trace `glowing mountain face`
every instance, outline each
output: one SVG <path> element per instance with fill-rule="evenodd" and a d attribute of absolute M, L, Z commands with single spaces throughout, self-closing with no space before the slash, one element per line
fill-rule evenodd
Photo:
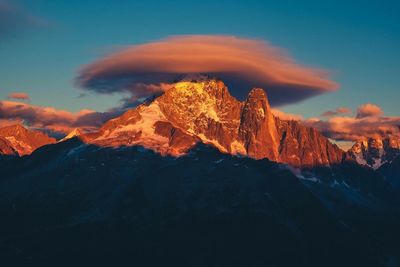
<path fill-rule="evenodd" d="M 231 96 L 227 88 L 223 82 L 214 79 L 180 82 L 150 103 L 143 104 L 104 124 L 98 133 L 81 135 L 81 139 L 91 144 L 114 147 L 140 145 L 163 154 L 178 156 L 184 154 L 198 142 L 212 145 L 224 153 L 246 156 L 257 159 L 267 158 L 274 161 L 288 163 L 294 166 L 304 166 L 327 165 L 338 163 L 342 160 L 343 152 L 314 129 L 304 127 L 293 121 L 288 122 L 279 120 L 273 116 L 266 94 L 263 89 L 252 89 L 246 100 L 242 102 Z"/>
<path fill-rule="evenodd" d="M 58 142 L 62 142 L 72 138 L 81 136 L 84 133 L 78 128 L 76 128 L 74 129 L 65 136 L 65 137 L 58 141 Z"/>
<path fill-rule="evenodd" d="M 17 154 L 21 156 L 31 154 L 35 150 L 40 147 L 44 145 L 51 144 L 56 142 L 56 140 L 39 131 L 29 130 L 20 125 L 13 125 L 0 128 L 0 139 L 2 139 L 2 148 L 1 154 L 5 154 L 12 155 Z"/>

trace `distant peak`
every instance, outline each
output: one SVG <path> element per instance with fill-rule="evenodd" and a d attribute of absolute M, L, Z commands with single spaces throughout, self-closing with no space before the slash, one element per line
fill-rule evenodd
<path fill-rule="evenodd" d="M 368 166 L 377 169 L 385 163 L 390 162 L 400 154 L 400 137 L 393 135 L 390 136 L 374 138 L 369 138 L 356 142 L 353 146 L 348 152 L 349 156 L 358 162 L 359 164 Z"/>
<path fill-rule="evenodd" d="M 77 137 L 81 135 L 82 135 L 82 131 L 78 128 L 73 129 L 67 136 L 66 136 L 62 139 L 59 141 L 61 142 L 72 138 Z"/>
<path fill-rule="evenodd" d="M 0 128 L 0 137 L 8 140 L 14 150 L 20 155 L 25 155 L 30 154 L 37 148 L 47 144 L 55 143 L 55 139 L 48 136 L 44 133 L 40 131 L 36 130 L 28 129 L 23 126 L 19 124 L 14 124 L 16 125 L 12 125 Z"/>

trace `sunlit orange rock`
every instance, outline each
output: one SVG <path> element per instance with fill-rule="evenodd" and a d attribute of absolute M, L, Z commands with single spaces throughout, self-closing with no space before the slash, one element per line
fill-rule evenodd
<path fill-rule="evenodd" d="M 273 161 L 286 163 L 298 167 L 310 167 L 318 165 L 329 165 L 339 163 L 343 157 L 343 151 L 314 129 L 303 126 L 294 121 L 283 121 L 273 116 L 265 90 L 253 88 L 244 102 L 238 100 L 232 96 L 223 82 L 216 79 L 201 79 L 180 82 L 160 96 L 133 109 L 128 111 L 121 116 L 113 119 L 104 124 L 97 133 L 84 134 L 80 138 L 84 141 L 96 145 L 114 147 L 140 145 L 165 155 L 167 154 L 177 156 L 184 154 L 196 144 L 200 142 L 214 146 L 222 152 L 259 159 L 267 158 Z"/>
<path fill-rule="evenodd" d="M 35 150 L 40 147 L 48 144 L 52 144 L 56 142 L 56 139 L 48 136 L 44 133 L 39 131 L 26 129 L 26 128 L 18 124 L 0 128 L 0 137 L 3 141 L 2 143 L 2 147 L 9 146 L 13 150 L 20 156 L 32 154 L 31 153 Z M 2 152 L 2 149 L 0 154 L 8 154 Z M 8 153 L 11 150 L 7 149 Z"/>

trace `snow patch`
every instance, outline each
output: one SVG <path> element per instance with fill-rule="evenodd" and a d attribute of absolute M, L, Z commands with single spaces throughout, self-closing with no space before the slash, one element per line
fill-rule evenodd
<path fill-rule="evenodd" d="M 142 145 L 148 148 L 153 148 L 157 150 L 163 151 L 168 149 L 168 145 L 169 139 L 163 136 L 159 135 L 155 133 L 155 126 L 154 126 L 157 121 L 166 121 L 164 114 L 161 111 L 156 100 L 148 106 L 144 106 L 140 113 L 141 117 L 140 121 L 133 124 L 121 125 L 114 129 L 108 130 L 101 136 L 95 139 L 94 142 L 100 142 L 110 140 L 116 140 L 125 134 L 127 134 L 133 137 L 137 134 L 140 134 L 140 138 L 133 140 L 128 144 L 123 145 Z"/>

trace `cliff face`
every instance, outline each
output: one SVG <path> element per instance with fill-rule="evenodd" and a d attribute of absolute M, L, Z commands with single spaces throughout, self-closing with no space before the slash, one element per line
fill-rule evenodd
<path fill-rule="evenodd" d="M 314 129 L 305 127 L 294 121 L 283 121 L 273 116 L 266 93 L 261 89 L 255 89 L 251 90 L 246 100 L 242 102 L 233 97 L 223 82 L 212 79 L 198 81 L 180 82 L 150 103 L 143 104 L 108 122 L 96 134 L 82 135 L 82 140 L 96 145 L 117 147 L 122 146 L 140 145 L 154 150 L 162 154 L 168 154 L 178 156 L 184 154 L 196 144 L 200 142 L 212 145 L 225 153 L 247 156 L 256 159 L 268 158 L 273 161 L 286 163 L 298 167 L 310 167 L 318 165 L 329 165 L 339 163 L 343 156 L 343 152 L 336 146 Z"/>
<path fill-rule="evenodd" d="M 320 165 L 324 165 L 324 166 L 341 163 L 344 153 L 337 145 L 333 144 L 325 137 L 314 128 L 306 127 L 301 125 L 296 121 L 284 121 L 277 119 L 277 122 L 280 135 L 280 160 L 293 166 L 297 166 L 310 167 Z"/>
<path fill-rule="evenodd" d="M 256 159 L 267 158 L 274 161 L 280 161 L 279 151 L 280 139 L 277 129 L 274 117 L 273 117 L 270 106 L 265 93 L 263 89 L 253 89 L 249 94 L 244 104 L 241 115 L 239 131 L 239 139 L 244 146 L 249 156 Z"/>

